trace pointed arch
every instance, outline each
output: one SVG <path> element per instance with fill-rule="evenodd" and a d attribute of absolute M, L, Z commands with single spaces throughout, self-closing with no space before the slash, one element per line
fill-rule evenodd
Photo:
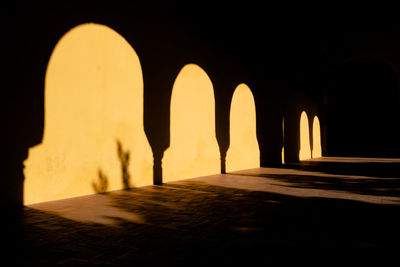
<path fill-rule="evenodd" d="M 230 144 L 226 158 L 226 171 L 233 171 L 254 168 L 260 167 L 260 153 L 256 131 L 256 113 L 254 97 L 250 89 L 247 85 L 242 83 L 243 84 L 238 85 L 234 92 L 232 99 L 230 113 Z"/>
<path fill-rule="evenodd" d="M 215 122 L 215 102 L 213 85 L 207 74 L 202 68 L 195 64 L 187 64 L 181 70 L 174 83 L 171 98 L 170 143 L 170 147 L 166 150 L 162 161 L 163 177 L 164 182 L 189 178 L 220 173 L 220 154 L 218 144 L 216 139 Z"/>
<path fill-rule="evenodd" d="M 303 160 L 310 159 L 311 157 L 310 136 L 309 122 L 307 113 L 304 110 L 301 114 L 300 121 L 300 143 L 299 160 Z"/>
<path fill-rule="evenodd" d="M 52 52 L 46 72 L 45 83 L 45 122 L 43 143 L 29 150 L 29 156 L 25 163 L 24 203 L 28 204 L 83 195 L 135 186 L 152 184 L 152 152 L 143 128 L 143 80 L 140 62 L 137 54 L 123 37 L 107 26 L 90 23 L 74 27 L 61 38 Z"/>

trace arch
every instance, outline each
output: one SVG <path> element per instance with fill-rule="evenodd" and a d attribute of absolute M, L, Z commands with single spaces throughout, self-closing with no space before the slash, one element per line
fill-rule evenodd
<path fill-rule="evenodd" d="M 143 128 L 143 80 L 140 62 L 137 54 L 123 37 L 107 26 L 89 23 L 74 27 L 61 38 L 52 52 L 46 72 L 45 83 L 45 121 L 43 143 L 29 150 L 29 156 L 25 162 L 24 204 L 28 204 L 78 196 L 136 186 L 152 184 L 152 153 Z"/>
<path fill-rule="evenodd" d="M 284 164 L 285 162 L 285 143 L 284 141 L 285 137 L 284 132 L 285 134 L 284 129 L 285 129 L 284 126 L 284 118 L 282 118 L 282 143 L 281 158 L 281 163 Z"/>
<path fill-rule="evenodd" d="M 162 160 L 163 178 L 164 182 L 220 173 L 221 169 L 220 162 L 220 154 L 218 144 L 216 139 L 215 122 L 215 104 L 214 91 L 212 83 L 206 72 L 196 64 L 187 64 L 182 69 L 178 75 L 173 86 L 170 111 L 171 111 L 170 132 L 170 146 L 165 152 Z"/>
<path fill-rule="evenodd" d="M 230 145 L 227 151 L 226 162 L 226 171 L 233 171 L 254 168 L 260 167 L 260 153 L 256 131 L 256 113 L 254 97 L 249 87 L 243 83 L 238 85 L 234 92 L 232 99 L 230 111 Z"/>
<path fill-rule="evenodd" d="M 310 159 L 311 157 L 310 137 L 309 130 L 310 132 L 309 126 L 309 122 L 307 113 L 304 110 L 301 114 L 300 121 L 300 143 L 299 160 L 303 160 Z"/>
<path fill-rule="evenodd" d="M 312 158 L 317 158 L 322 156 L 321 141 L 321 132 L 320 123 L 318 117 L 319 116 L 314 116 L 313 123 L 313 136 L 312 141 L 313 139 L 312 154 Z"/>

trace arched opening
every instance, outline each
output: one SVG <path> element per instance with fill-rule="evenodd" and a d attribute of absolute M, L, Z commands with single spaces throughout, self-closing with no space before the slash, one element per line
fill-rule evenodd
<path fill-rule="evenodd" d="M 310 159 L 311 157 L 311 153 L 309 129 L 309 122 L 307 114 L 304 110 L 301 114 L 300 121 L 300 143 L 299 160 L 303 160 Z"/>
<path fill-rule="evenodd" d="M 326 121 L 327 149 L 327 153 L 332 156 L 391 157 L 400 157 L 400 143 L 398 137 L 400 133 L 398 125 L 400 100 L 399 99 L 399 82 L 398 77 L 392 66 L 383 61 L 376 58 L 357 58 L 349 61 L 338 69 L 333 76 L 328 93 L 328 101 Z"/>
<path fill-rule="evenodd" d="M 25 163 L 24 204 L 28 204 L 66 198 L 131 187 L 152 184 L 152 153 L 143 128 L 143 80 L 139 58 L 128 42 L 118 33 L 106 26 L 90 23 L 74 27 L 60 39 L 53 51 L 48 64 L 45 80 L 45 121 L 43 143 L 29 150 L 29 156 Z"/>
<path fill-rule="evenodd" d="M 204 70 L 197 65 L 193 64 L 188 64 L 183 67 L 176 79 L 173 88 L 171 97 L 170 146 L 165 152 L 162 160 L 163 178 L 163 182 L 171 181 L 195 177 L 220 173 L 221 168 L 219 147 L 216 139 L 215 122 L 215 102 L 213 85 L 210 79 Z"/>
<path fill-rule="evenodd" d="M 284 118 L 282 118 L 282 143 L 281 158 L 281 163 L 284 164 L 285 162 L 285 145 L 284 138 L 285 140 L 284 129 L 285 129 L 284 126 Z"/>
<path fill-rule="evenodd" d="M 230 144 L 226 158 L 226 171 L 233 171 L 260 167 L 260 154 L 256 131 L 256 112 L 254 99 L 250 88 L 244 84 L 240 84 L 235 90 L 232 99 L 230 111 Z"/>
<path fill-rule="evenodd" d="M 313 143 L 312 154 L 312 158 L 317 158 L 322 156 L 321 141 L 321 133 L 320 124 L 319 120 L 317 116 L 314 116 L 313 123 Z"/>

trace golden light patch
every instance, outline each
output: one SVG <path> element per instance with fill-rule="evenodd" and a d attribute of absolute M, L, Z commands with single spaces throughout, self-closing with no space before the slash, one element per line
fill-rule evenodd
<path fill-rule="evenodd" d="M 314 116 L 313 123 L 313 143 L 312 156 L 313 158 L 317 158 L 322 156 L 321 141 L 321 131 L 320 124 L 319 120 L 317 116 Z"/>
<path fill-rule="evenodd" d="M 193 64 L 188 64 L 183 67 L 176 79 L 173 87 L 171 99 L 170 142 L 170 147 L 166 150 L 162 161 L 163 177 L 164 182 L 220 173 L 220 154 L 215 131 L 215 103 L 213 85 L 206 72 L 197 65 Z"/>
<path fill-rule="evenodd" d="M 226 158 L 226 170 L 227 172 L 260 167 L 260 154 L 256 131 L 256 115 L 255 102 L 250 88 L 244 84 L 240 84 L 235 90 L 232 99 L 230 113 L 230 144 Z"/>
<path fill-rule="evenodd" d="M 300 121 L 300 143 L 299 160 L 303 160 L 310 159 L 311 157 L 310 137 L 309 132 L 309 124 L 308 117 L 305 111 L 304 110 L 301 114 Z"/>
<path fill-rule="evenodd" d="M 285 162 L 285 155 L 284 151 L 285 153 L 284 138 L 284 119 L 282 119 L 282 143 L 281 158 L 281 163 L 284 164 Z"/>
<path fill-rule="evenodd" d="M 119 34 L 106 26 L 95 24 L 82 24 L 70 30 L 58 42 L 49 60 L 45 80 L 45 121 L 43 143 L 30 149 L 28 158 L 25 162 L 24 204 L 28 204 L 72 197 L 136 186 L 152 184 L 153 160 L 151 150 L 143 128 L 143 80 L 139 58 L 127 41 Z"/>

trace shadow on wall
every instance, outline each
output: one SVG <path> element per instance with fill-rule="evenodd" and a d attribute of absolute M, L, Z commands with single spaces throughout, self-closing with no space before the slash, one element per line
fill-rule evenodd
<path fill-rule="evenodd" d="M 244 84 L 240 84 L 235 90 L 232 99 L 230 113 L 230 144 L 226 158 L 226 172 L 260 167 L 260 154 L 256 131 L 256 110 L 253 95 L 249 87 Z"/>
<path fill-rule="evenodd" d="M 29 150 L 29 156 L 25 162 L 24 205 L 96 193 L 153 184 L 153 159 L 151 150 L 143 129 L 143 81 L 139 57 L 122 36 L 106 26 L 91 23 L 80 25 L 72 29 L 61 38 L 54 49 L 48 64 L 45 80 L 45 120 L 43 142 Z M 188 64 L 182 68 L 175 81 L 171 94 L 170 147 L 165 151 L 162 166 L 163 182 L 221 173 L 221 157 L 215 131 L 215 101 L 213 85 L 205 71 L 195 64 Z M 229 169 L 233 170 L 256 167 L 260 164 L 258 143 L 256 136 L 255 105 L 251 91 L 246 85 L 242 84 L 238 86 L 232 101 L 231 128 L 232 143 L 229 158 Z"/>
<path fill-rule="evenodd" d="M 193 64 L 188 64 L 183 67 L 176 79 L 173 88 L 171 97 L 170 146 L 165 152 L 162 160 L 163 182 L 170 181 L 220 173 L 221 169 L 219 147 L 216 139 L 215 122 L 215 106 L 214 91 L 212 83 L 206 72 L 197 65 Z"/>
<path fill-rule="evenodd" d="M 72 29 L 59 40 L 50 58 L 45 79 L 45 119 L 43 143 L 29 150 L 29 156 L 25 162 L 24 204 L 29 204 L 78 196 L 129 188 L 136 186 L 149 185 L 153 183 L 153 156 L 143 128 L 143 80 L 140 62 L 136 53 L 123 37 L 108 27 L 96 24 L 82 24 Z M 205 70 L 194 64 L 188 64 L 183 67 L 176 78 L 172 91 L 170 106 L 170 147 L 165 151 L 161 169 L 164 182 L 221 173 L 221 155 L 216 137 L 214 87 Z M 256 113 L 254 97 L 248 85 L 240 84 L 236 89 L 232 97 L 230 118 L 230 145 L 226 158 L 226 169 L 230 171 L 260 167 L 260 152 L 256 131 Z M 301 152 L 310 147 L 309 140 L 307 145 L 302 147 Z M 279 160 L 279 152 L 275 154 Z"/>
<path fill-rule="evenodd" d="M 131 188 L 130 179 L 129 166 L 130 154 L 129 150 L 125 151 L 124 151 L 121 143 L 118 139 L 117 141 L 118 153 L 118 157 L 120 161 L 121 165 L 122 181 L 122 182 L 124 189 L 127 189 Z"/>
<path fill-rule="evenodd" d="M 98 180 L 97 182 L 93 181 L 92 184 L 93 189 L 95 193 L 104 193 L 108 191 L 108 187 L 109 181 L 108 177 L 105 175 L 101 169 L 100 167 L 98 170 Z"/>
<path fill-rule="evenodd" d="M 29 150 L 29 156 L 25 162 L 24 204 L 28 204 L 90 194 L 97 192 L 153 184 L 153 162 L 152 153 L 143 128 L 143 83 L 140 62 L 136 53 L 123 37 L 108 27 L 96 24 L 82 24 L 72 29 L 62 37 L 55 47 L 48 64 L 45 80 L 45 120 L 43 142 Z M 95 186 L 92 184 L 95 176 L 99 179 Z M 130 181 L 130 173 L 134 178 L 134 185 Z M 134 153 L 134 158 L 129 158 L 129 152 Z M 119 180 L 121 168 L 123 181 Z M 115 139 L 119 140 L 116 148 Z"/>
<path fill-rule="evenodd" d="M 130 178 L 129 167 L 129 159 L 130 155 L 129 151 L 124 151 L 121 143 L 118 139 L 117 142 L 117 151 L 118 157 L 120 161 L 121 167 L 121 179 L 123 186 L 124 189 L 128 189 L 131 188 Z M 92 181 L 92 186 L 94 190 L 95 193 L 103 193 L 108 191 L 109 178 L 105 175 L 101 169 L 102 168 L 99 168 L 98 173 L 98 181 L 96 182 Z"/>

